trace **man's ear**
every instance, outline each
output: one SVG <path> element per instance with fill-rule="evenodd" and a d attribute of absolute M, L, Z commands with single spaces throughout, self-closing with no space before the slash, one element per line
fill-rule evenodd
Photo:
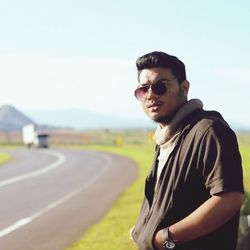
<path fill-rule="evenodd" d="M 189 91 L 189 87 L 190 85 L 189 81 L 185 80 L 181 83 L 182 95 L 186 97 L 187 97 Z"/>

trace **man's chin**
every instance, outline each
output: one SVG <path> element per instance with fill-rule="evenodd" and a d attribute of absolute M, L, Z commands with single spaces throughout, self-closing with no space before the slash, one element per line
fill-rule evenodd
<path fill-rule="evenodd" d="M 173 115 L 169 115 L 167 116 L 154 116 L 150 117 L 154 122 L 162 124 L 166 124 L 170 123 L 173 117 Z"/>

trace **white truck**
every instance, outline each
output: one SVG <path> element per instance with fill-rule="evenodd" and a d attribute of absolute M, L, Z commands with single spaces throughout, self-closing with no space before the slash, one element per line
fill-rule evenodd
<path fill-rule="evenodd" d="M 46 133 L 42 133 L 37 131 L 36 126 L 33 124 L 27 124 L 29 125 L 25 125 L 22 130 L 23 139 L 23 143 L 29 148 L 33 146 L 35 147 L 39 147 L 48 148 L 49 146 L 49 135 Z"/>

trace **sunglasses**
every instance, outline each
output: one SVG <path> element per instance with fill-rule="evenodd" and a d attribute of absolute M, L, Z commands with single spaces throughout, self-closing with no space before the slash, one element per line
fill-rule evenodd
<path fill-rule="evenodd" d="M 163 95 L 167 92 L 167 88 L 166 84 L 171 81 L 175 79 L 176 77 L 172 78 L 174 79 L 166 80 L 167 79 L 161 80 L 159 81 L 154 84 L 150 84 L 144 85 L 140 87 L 137 88 L 134 93 L 135 97 L 140 101 L 145 101 L 147 97 L 150 88 L 152 92 L 157 95 Z"/>

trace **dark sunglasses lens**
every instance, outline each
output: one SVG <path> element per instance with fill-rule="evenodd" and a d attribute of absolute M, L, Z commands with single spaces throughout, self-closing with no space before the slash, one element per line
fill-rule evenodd
<path fill-rule="evenodd" d="M 151 87 L 153 92 L 158 95 L 162 95 L 165 94 L 167 89 L 166 90 L 166 86 L 164 82 L 158 82 L 160 83 L 153 84 Z"/>
<path fill-rule="evenodd" d="M 148 92 L 148 87 L 140 87 L 136 89 L 134 95 L 135 93 L 135 97 L 139 100 L 143 100 L 145 99 Z"/>
<path fill-rule="evenodd" d="M 140 87 L 135 90 L 134 94 L 136 98 L 140 101 L 141 101 L 145 100 L 148 93 L 148 91 L 150 87 L 148 86 L 143 86 L 145 87 Z M 157 95 L 161 95 L 165 94 L 167 90 L 166 86 L 164 82 L 161 82 L 151 85 L 151 88 L 154 94 L 155 93 Z"/>

